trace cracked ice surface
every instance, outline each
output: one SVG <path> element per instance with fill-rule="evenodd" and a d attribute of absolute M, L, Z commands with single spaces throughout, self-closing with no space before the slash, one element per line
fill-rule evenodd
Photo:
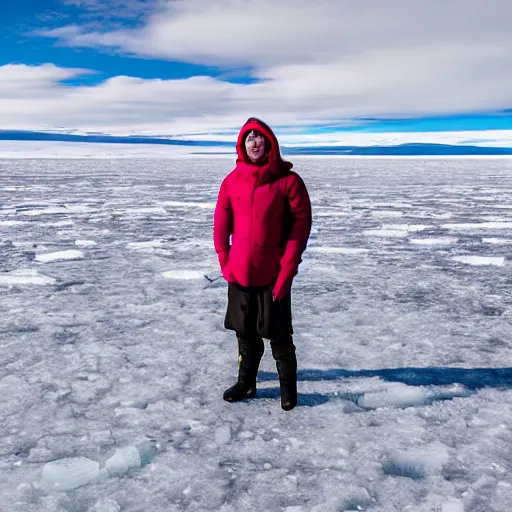
<path fill-rule="evenodd" d="M 0 160 L 0 346 L 0 496 L 10 512 L 104 512 L 241 511 L 336 512 L 354 510 L 381 512 L 505 512 L 512 500 L 510 480 L 512 431 L 511 304 L 512 174 L 507 160 L 397 160 L 297 158 L 296 164 L 312 195 L 314 219 L 312 238 L 294 288 L 294 318 L 299 366 L 299 406 L 288 414 L 279 408 L 277 375 L 268 347 L 260 370 L 258 398 L 246 403 L 230 404 L 221 401 L 222 391 L 234 381 L 237 359 L 234 336 L 222 328 L 227 295 L 212 247 L 212 211 L 222 177 L 234 166 L 231 158 L 158 160 Z M 41 485 L 43 467 L 50 461 L 76 461 L 77 473 L 102 466 L 118 447 L 133 445 L 153 438 L 160 448 L 150 464 L 119 477 L 109 476 L 63 492 Z"/>

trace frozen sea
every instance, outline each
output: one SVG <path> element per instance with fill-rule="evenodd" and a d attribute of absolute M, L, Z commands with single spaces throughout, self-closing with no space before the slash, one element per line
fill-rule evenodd
<path fill-rule="evenodd" d="M 233 158 L 0 159 L 0 510 L 10 512 L 175 512 L 179 511 L 388 512 L 509 512 L 512 501 L 512 159 L 380 159 L 296 158 L 293 163 L 311 191 L 315 227 L 293 291 L 295 336 L 299 365 L 299 406 L 291 412 L 281 411 L 275 366 L 268 346 L 260 369 L 257 399 L 232 405 L 221 400 L 223 390 L 235 381 L 237 358 L 235 338 L 222 328 L 228 290 L 218 271 L 212 243 L 212 215 L 220 181 L 233 168 Z M 150 439 L 158 449 L 149 464 L 113 474 L 106 472 L 106 462 L 118 448 L 134 446 Z M 54 483 L 47 481 L 52 463 L 66 468 Z"/>

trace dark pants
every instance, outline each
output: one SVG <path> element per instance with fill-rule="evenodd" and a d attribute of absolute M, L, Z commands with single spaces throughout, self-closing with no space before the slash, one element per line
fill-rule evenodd
<path fill-rule="evenodd" d="M 228 305 L 224 324 L 225 328 L 236 332 L 238 340 L 244 345 L 252 348 L 257 352 L 262 352 L 263 346 L 262 338 L 269 339 L 274 359 L 279 360 L 295 352 L 293 337 L 291 302 L 291 295 L 289 294 L 282 300 L 274 301 L 272 297 L 272 286 L 264 287 L 243 287 L 237 284 L 229 284 L 228 291 Z"/>

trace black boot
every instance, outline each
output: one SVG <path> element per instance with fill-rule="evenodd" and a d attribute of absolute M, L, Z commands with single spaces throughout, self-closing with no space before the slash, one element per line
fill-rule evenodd
<path fill-rule="evenodd" d="M 271 342 L 272 352 L 276 363 L 280 384 L 281 406 L 283 410 L 288 411 L 292 410 L 297 404 L 297 362 L 294 345 L 291 336 L 288 336 L 279 343 L 275 342 Z"/>
<path fill-rule="evenodd" d="M 297 404 L 297 362 L 295 354 L 292 354 L 283 359 L 279 359 L 276 363 L 277 369 L 279 376 L 280 384 L 281 406 L 283 410 L 288 411 L 292 410 Z"/>
<path fill-rule="evenodd" d="M 249 338 L 238 336 L 239 360 L 239 364 L 238 381 L 231 387 L 224 392 L 223 399 L 230 402 L 234 402 L 243 400 L 247 398 L 253 398 L 256 394 L 256 379 L 259 366 L 264 350 L 263 340 L 256 336 Z"/>

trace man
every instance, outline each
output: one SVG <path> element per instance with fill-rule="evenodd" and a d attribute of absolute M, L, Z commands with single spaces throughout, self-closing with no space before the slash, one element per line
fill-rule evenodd
<path fill-rule="evenodd" d="M 281 405 L 284 410 L 292 410 L 297 404 L 297 363 L 292 334 L 291 287 L 309 238 L 312 220 L 310 199 L 304 183 L 297 173 L 291 171 L 292 164 L 281 158 L 278 142 L 272 130 L 264 122 L 251 117 L 241 129 L 238 138 L 236 168 L 222 181 L 214 216 L 214 243 L 224 278 L 228 281 L 228 304 L 224 327 L 236 331 L 239 353 L 239 371 L 237 383 L 225 391 L 223 399 L 232 402 L 255 396 L 257 372 L 264 349 L 263 338 L 269 339 L 280 380 Z"/>

